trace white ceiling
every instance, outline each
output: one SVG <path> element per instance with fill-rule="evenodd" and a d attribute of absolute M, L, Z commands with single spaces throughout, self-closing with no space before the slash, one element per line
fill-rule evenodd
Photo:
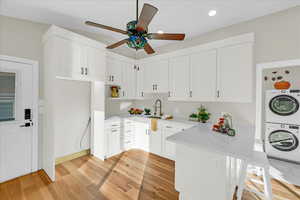
<path fill-rule="evenodd" d="M 186 33 L 186 38 L 190 38 L 212 30 L 230 25 L 255 18 L 299 5 L 300 5 L 300 0 L 140 0 L 140 10 L 143 3 L 146 2 L 156 6 L 159 10 L 149 27 L 150 32 L 155 32 L 159 30 L 166 32 L 181 32 Z M 124 29 L 127 22 L 135 18 L 135 0 L 0 0 L 0 14 L 20 18 L 62 26 L 69 28 L 82 30 L 99 33 L 113 37 L 117 40 L 124 38 L 121 34 L 86 26 L 83 21 L 89 20 L 118 28 Z M 152 47 L 157 47 L 169 43 L 169 41 L 151 41 Z M 208 17 L 208 11 L 212 9 L 218 10 L 216 17 Z"/>

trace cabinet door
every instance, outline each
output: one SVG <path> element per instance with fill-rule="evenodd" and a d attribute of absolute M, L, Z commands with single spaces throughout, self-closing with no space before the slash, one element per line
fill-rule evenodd
<path fill-rule="evenodd" d="M 59 56 L 60 62 L 60 66 L 58 67 L 57 76 L 67 78 L 81 79 L 83 76 L 85 64 L 84 54 L 84 50 L 82 46 L 72 41 L 60 38 L 56 38 L 56 45 L 57 55 Z"/>
<path fill-rule="evenodd" d="M 136 123 L 135 134 L 135 144 L 136 148 L 138 148 L 148 152 L 149 150 L 149 128 L 148 124 L 140 123 Z"/>
<path fill-rule="evenodd" d="M 126 63 L 124 63 L 122 69 L 123 67 L 122 78 L 122 82 L 121 87 L 122 97 L 125 98 L 135 98 L 136 86 L 136 71 L 134 67 L 134 64 Z"/>
<path fill-rule="evenodd" d="M 190 61 L 189 56 L 180 56 L 182 57 L 171 58 L 170 61 L 170 84 L 171 99 L 181 100 L 185 100 L 189 98 L 190 92 L 189 87 L 190 79 L 189 75 L 190 75 L 189 69 Z"/>
<path fill-rule="evenodd" d="M 86 49 L 87 61 L 88 66 L 87 67 L 87 71 L 85 71 L 85 72 L 90 80 L 99 81 L 105 81 L 106 67 L 105 56 L 105 52 L 102 50 L 95 48 L 91 47 L 87 47 Z"/>
<path fill-rule="evenodd" d="M 154 92 L 159 93 L 167 93 L 169 90 L 169 82 L 168 84 L 169 76 L 169 64 L 168 60 L 163 60 L 161 61 L 155 62 L 153 66 L 155 68 L 153 69 L 155 73 L 154 84 L 155 85 Z"/>
<path fill-rule="evenodd" d="M 218 52 L 218 83 L 219 97 L 219 101 L 228 102 L 252 102 L 253 77 L 252 75 L 254 70 L 253 65 L 253 44 L 251 43 L 244 44 L 232 46 L 221 48 Z"/>
<path fill-rule="evenodd" d="M 141 98 L 145 97 L 144 96 L 144 69 L 141 65 L 137 65 L 136 78 L 137 79 L 136 82 L 137 86 L 136 84 L 136 97 Z"/>
<path fill-rule="evenodd" d="M 175 159 L 176 153 L 176 144 L 168 141 L 167 142 L 166 138 L 176 133 L 177 132 L 169 131 L 165 129 L 164 132 L 164 136 L 163 136 L 164 138 L 163 153 L 164 156 L 170 159 Z"/>
<path fill-rule="evenodd" d="M 151 63 L 144 63 L 140 65 L 142 66 L 144 73 L 144 82 L 143 86 L 145 94 L 146 93 L 153 93 L 154 91 L 154 85 L 156 77 L 157 72 L 155 72 L 155 67 L 152 66 L 155 66 Z"/>
<path fill-rule="evenodd" d="M 190 81 L 191 95 L 191 99 L 197 101 L 214 101 L 216 100 L 217 78 L 217 54 L 216 50 L 211 50 L 213 51 L 205 51 L 194 54 L 191 55 L 190 60 L 190 77 L 191 77 Z"/>
<path fill-rule="evenodd" d="M 108 79 L 107 83 L 113 85 L 121 85 L 122 79 L 122 66 L 123 66 L 121 61 L 116 60 L 109 58 L 107 62 L 107 75 Z"/>
<path fill-rule="evenodd" d="M 108 152 L 109 156 L 113 156 L 118 154 L 121 153 L 121 144 L 120 139 L 121 141 L 120 134 L 120 129 L 112 129 L 107 133 L 109 134 L 108 137 L 109 142 L 107 143 L 109 143 L 108 148 Z"/>
<path fill-rule="evenodd" d="M 150 131 L 150 143 L 149 150 L 152 154 L 153 153 L 157 155 L 161 155 L 162 153 L 162 131 L 160 130 L 156 130 L 158 131 Z"/>

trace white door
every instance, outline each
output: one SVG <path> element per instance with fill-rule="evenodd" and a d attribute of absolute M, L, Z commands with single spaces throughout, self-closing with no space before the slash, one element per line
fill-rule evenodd
<path fill-rule="evenodd" d="M 149 150 L 149 128 L 148 124 L 140 123 L 136 123 L 135 130 L 135 144 L 136 148 L 138 148 L 148 152 Z"/>
<path fill-rule="evenodd" d="M 150 63 L 144 63 L 140 65 L 142 66 L 144 73 L 144 78 L 143 91 L 146 93 L 153 93 L 154 91 L 154 83 L 156 79 L 156 73 L 153 66 L 154 66 L 154 64 L 149 62 Z"/>
<path fill-rule="evenodd" d="M 156 62 L 154 66 L 155 66 L 154 71 L 156 75 L 155 84 L 155 92 L 160 93 L 167 93 L 169 90 L 168 84 L 169 76 L 169 66 L 168 68 L 169 63 L 168 60 L 164 60 Z"/>
<path fill-rule="evenodd" d="M 88 47 L 86 48 L 87 54 L 87 75 L 90 80 L 99 81 L 105 81 L 106 68 L 105 59 L 105 52 L 99 49 L 92 47 Z"/>
<path fill-rule="evenodd" d="M 108 71 L 107 75 L 108 75 L 107 79 L 108 79 L 107 83 L 113 85 L 119 85 L 120 87 L 122 80 L 121 81 L 122 75 L 122 62 L 109 58 L 107 62 L 107 71 Z"/>
<path fill-rule="evenodd" d="M 194 54 L 191 55 L 190 76 L 191 77 L 190 82 L 191 95 L 191 99 L 197 101 L 215 101 L 216 97 L 217 89 L 217 54 L 216 50 L 212 50 L 210 51 L 205 51 Z"/>
<path fill-rule="evenodd" d="M 63 77 L 71 78 L 80 80 L 84 78 L 85 71 L 86 65 L 86 60 L 84 52 L 84 48 L 81 45 L 69 40 L 59 38 L 55 38 L 57 55 L 59 55 L 60 64 L 58 68 L 58 76 Z"/>
<path fill-rule="evenodd" d="M 171 98 L 169 99 L 184 100 L 188 99 L 190 95 L 190 91 L 189 87 L 190 79 L 189 75 L 190 75 L 189 69 L 190 61 L 189 56 L 180 56 L 182 57 L 178 57 L 170 59 L 170 84 L 171 95 L 170 93 Z"/>
<path fill-rule="evenodd" d="M 163 130 L 159 129 L 156 131 L 150 131 L 150 141 L 149 150 L 150 152 L 155 154 L 157 155 L 161 155 L 162 151 L 162 131 Z"/>
<path fill-rule="evenodd" d="M 145 97 L 144 96 L 144 68 L 140 65 L 137 66 L 136 80 L 137 78 L 136 82 L 137 86 L 136 84 L 136 97 L 141 98 Z"/>
<path fill-rule="evenodd" d="M 37 150 L 34 133 L 37 125 L 32 123 L 34 117 L 34 113 L 36 113 L 36 108 L 34 105 L 34 89 L 33 70 L 33 66 L 31 65 L 5 61 L 0 60 L 0 182 L 1 182 L 30 173 L 35 170 L 36 167 L 34 163 L 36 160 L 35 154 Z"/>
<path fill-rule="evenodd" d="M 122 88 L 121 86 L 122 96 L 124 98 L 133 98 L 135 97 L 136 87 L 136 75 L 135 71 L 134 64 L 126 63 L 123 64 L 122 82 Z"/>
<path fill-rule="evenodd" d="M 219 97 L 219 101 L 228 102 L 239 102 L 246 103 L 252 102 L 253 79 L 252 76 L 254 68 L 253 65 L 253 43 L 247 43 L 238 45 L 221 48 L 218 52 L 218 83 Z"/>

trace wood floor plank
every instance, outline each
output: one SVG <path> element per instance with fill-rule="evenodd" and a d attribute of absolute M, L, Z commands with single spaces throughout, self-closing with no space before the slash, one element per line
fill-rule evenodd
<path fill-rule="evenodd" d="M 103 161 L 91 156 L 86 156 L 62 163 L 56 167 L 57 182 L 51 183 L 43 171 L 31 174 L 0 184 L 0 200 L 178 200 L 179 194 L 175 189 L 175 162 L 156 155 L 139 150 L 131 150 Z M 273 190 L 274 196 L 273 200 L 300 200 L 300 187 L 281 182 L 276 180 L 272 180 Z M 243 195 L 243 200 L 263 200 L 254 194 L 249 192 L 245 191 Z M 263 187 L 254 182 L 248 182 L 247 186 L 263 191 Z M 254 178 L 261 179 L 260 177 L 251 176 Z"/>

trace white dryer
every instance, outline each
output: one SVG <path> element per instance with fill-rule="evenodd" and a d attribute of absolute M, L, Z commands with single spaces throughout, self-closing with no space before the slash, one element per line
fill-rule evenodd
<path fill-rule="evenodd" d="M 299 163 L 300 163 L 300 158 L 299 135 L 299 131 L 300 125 L 278 124 L 266 123 L 265 142 L 265 150 L 268 156 L 272 158 Z"/>
<path fill-rule="evenodd" d="M 274 123 L 291 124 L 300 125 L 300 112 L 299 108 L 300 100 L 300 90 L 267 90 L 266 93 L 265 109 L 266 111 L 266 122 L 269 123 Z"/>

